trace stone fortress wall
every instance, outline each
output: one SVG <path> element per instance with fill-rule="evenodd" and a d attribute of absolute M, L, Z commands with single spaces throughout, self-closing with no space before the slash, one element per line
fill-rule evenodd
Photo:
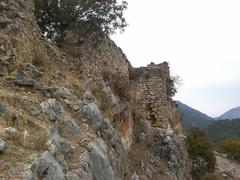
<path fill-rule="evenodd" d="M 86 77 L 93 77 L 97 78 L 102 76 L 102 72 L 107 68 L 114 73 L 119 72 L 123 78 L 128 79 L 128 68 L 131 66 L 126 56 L 120 48 L 109 38 L 105 38 L 99 45 L 95 45 L 91 43 L 91 41 L 87 39 L 83 40 L 79 34 L 71 30 L 66 32 L 66 34 L 62 48 L 64 51 L 73 55 L 72 60 L 73 63 L 72 68 L 79 71 L 79 73 L 84 75 Z"/>
<path fill-rule="evenodd" d="M 138 110 L 151 124 L 154 127 L 166 128 L 170 126 L 180 126 L 180 117 L 175 107 L 175 103 L 172 101 L 170 93 L 171 87 L 170 86 L 171 81 L 168 63 L 164 62 L 159 64 L 150 63 L 147 67 L 133 68 L 123 52 L 111 39 L 107 38 L 97 47 L 95 47 L 86 41 L 81 44 L 81 38 L 76 33 L 68 32 L 64 42 L 63 48 L 76 57 L 72 59 L 74 69 L 79 71 L 83 75 L 95 81 L 102 78 L 102 72 L 107 68 L 111 67 L 110 70 L 113 74 L 117 72 L 121 74 L 123 78 L 133 80 L 135 86 L 136 92 L 135 92 Z M 135 78 L 131 79 L 131 74 L 133 70 Z M 177 112 L 172 113 L 173 110 Z"/>
<path fill-rule="evenodd" d="M 146 119 L 150 121 L 152 126 L 157 127 L 165 128 L 169 126 L 169 111 L 171 103 L 167 87 L 170 77 L 168 64 L 165 62 L 160 64 L 156 64 L 152 63 L 146 67 L 142 67 L 138 69 L 136 69 L 138 76 L 136 80 L 136 93 L 137 105 L 140 112 Z"/>
<path fill-rule="evenodd" d="M 81 36 L 72 31 L 68 31 L 66 34 L 65 40 L 62 48 L 67 52 L 72 54 L 73 69 L 77 70 L 81 74 L 95 81 L 102 78 L 102 73 L 105 69 L 110 67 L 110 71 L 113 73 L 117 72 L 121 74 L 123 78 L 133 80 L 135 86 L 136 92 L 135 92 L 137 104 L 137 109 L 146 119 L 150 121 L 152 126 L 157 127 L 166 128 L 171 124 L 170 120 L 172 120 L 172 111 L 175 106 L 171 99 L 170 91 L 170 76 L 168 63 L 164 62 L 160 64 L 151 63 L 147 67 L 133 68 L 128 60 L 126 56 L 120 48 L 109 38 L 105 38 L 104 40 L 99 46 L 95 47 L 88 42 L 88 40 L 81 40 Z M 173 118 L 180 120 L 179 116 Z M 133 71 L 134 75 L 132 75 Z M 134 76 L 134 78 L 130 77 Z"/>
<path fill-rule="evenodd" d="M 50 177 L 54 174 L 63 178 L 74 176 L 78 177 L 78 170 L 82 170 L 82 165 L 88 164 L 89 168 L 82 172 L 90 179 L 93 175 L 102 179 L 130 179 L 136 172 L 145 179 L 153 179 L 154 173 L 160 180 L 159 166 L 147 161 L 151 158 L 170 164 L 165 166 L 167 172 L 172 172 L 171 176 L 179 177 L 186 168 L 181 164 L 188 163 L 184 155 L 184 144 L 180 136 L 167 129 L 171 125 L 170 129 L 181 123 L 175 123 L 178 117 L 169 94 L 169 69 L 167 63 L 157 64 L 152 64 L 144 68 L 132 68 L 124 53 L 107 37 L 102 44 L 96 47 L 87 41 L 83 42 L 76 34 L 67 34 L 65 41 L 61 48 L 67 52 L 71 52 L 72 56 L 64 52 L 42 36 L 33 13 L 34 9 L 33 0 L 1 0 L 0 5 L 0 71 L 1 95 L 5 101 L 7 110 L 4 116 L 0 116 L 7 124 L 9 117 L 22 126 L 19 130 L 24 132 L 29 132 L 30 137 L 36 137 L 36 130 L 47 133 L 54 127 L 48 116 L 41 104 L 48 104 L 52 112 L 60 117 L 60 122 L 56 121 L 59 126 L 65 121 L 65 117 L 69 117 L 72 124 L 76 124 L 81 129 L 74 136 L 70 133 L 56 134 L 55 138 L 65 137 L 61 139 L 70 150 L 65 152 L 73 157 L 66 160 L 60 153 L 60 160 L 55 157 L 55 153 L 51 154 L 51 147 L 43 154 L 41 152 L 31 151 L 32 146 L 25 151 L 25 145 L 16 147 L 22 151 L 16 151 L 15 141 L 7 138 L 8 147 L 6 153 L 2 157 L 6 165 L 0 167 L 8 167 L 4 172 L 0 169 L 0 179 L 11 171 L 10 166 L 15 166 L 15 161 L 19 161 L 24 168 L 26 162 L 28 171 L 30 161 L 39 153 L 38 161 L 51 157 L 50 166 L 46 168 L 51 170 L 46 174 L 36 174 L 32 173 L 33 177 Z M 112 119 L 104 118 L 104 104 L 99 103 L 89 91 L 86 81 L 99 81 L 105 68 L 109 68 L 112 73 L 120 73 L 124 80 L 132 80 L 131 69 L 137 73 L 132 84 L 135 89 L 137 108 L 145 117 L 141 121 L 133 116 L 134 105 L 129 102 L 118 100 L 110 90 L 105 94 L 101 94 L 104 103 L 109 103 L 109 98 L 116 107 L 115 114 L 120 123 L 116 125 Z M 146 159 L 144 169 L 139 163 L 142 156 Z M 32 105 L 36 106 L 37 114 L 31 112 Z M 137 159 L 131 158 L 131 152 L 138 155 Z M 0 122 L 0 137 L 6 136 L 1 134 L 3 126 Z M 97 131 L 91 125 L 100 124 Z M 91 158 L 79 159 L 83 154 Z M 139 134 L 134 131 L 141 125 Z M 157 139 L 165 139 L 165 145 Z M 151 122 L 151 127 L 147 127 L 149 124 L 144 122 Z M 26 174 L 21 169 L 19 174 Z M 26 155 L 18 156 L 24 151 Z M 12 157 L 20 157 L 11 161 Z M 144 154 L 137 154 L 138 150 Z M 98 161 L 91 161 L 92 157 Z M 46 61 L 43 65 L 37 64 Z M 43 142 L 45 151 L 46 142 Z M 191 173 L 186 169 L 187 175 Z M 143 137 L 141 143 L 139 137 Z M 69 164 L 69 170 L 65 169 Z M 100 178 L 101 175 L 108 178 Z M 13 154 L 8 156 L 9 151 Z M 117 177 L 112 178 L 109 174 Z M 82 87 L 84 92 L 80 93 Z M 62 105 L 63 109 L 58 107 Z M 134 100 L 135 96 L 130 99 Z"/>

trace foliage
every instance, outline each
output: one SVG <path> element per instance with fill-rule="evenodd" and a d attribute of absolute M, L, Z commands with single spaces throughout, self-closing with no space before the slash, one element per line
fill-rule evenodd
<path fill-rule="evenodd" d="M 205 174 L 210 173 L 214 171 L 216 161 L 213 150 L 212 151 L 211 145 L 205 137 L 203 131 L 197 128 L 192 128 L 194 129 L 189 130 L 188 139 L 187 137 L 188 148 L 188 152 L 193 162 L 193 165 L 192 174 L 195 179 L 201 179 Z"/>
<path fill-rule="evenodd" d="M 79 30 L 79 31 L 83 37 L 91 36 L 96 37 L 113 34 L 117 29 L 124 30 L 127 24 L 125 19 L 123 16 L 123 12 L 127 7 L 127 2 L 123 0 L 120 1 L 114 0 L 54 0 L 34 0 L 35 6 L 35 13 L 37 20 L 38 24 L 43 32 L 48 38 L 57 40 L 62 38 L 66 29 L 70 27 Z"/>
<path fill-rule="evenodd" d="M 235 159 L 239 161 L 240 161 L 240 140 L 224 140 L 221 145 L 220 147 L 221 151 L 224 151 L 222 152 L 226 153 L 231 156 Z"/>
<path fill-rule="evenodd" d="M 239 132 L 240 126 L 240 119 L 235 119 L 237 120 L 226 120 L 212 121 L 204 130 L 206 133 L 206 135 L 211 142 L 215 148 L 218 148 L 222 141 L 229 139 L 236 140 L 240 140 L 240 130 Z"/>
<path fill-rule="evenodd" d="M 169 97 L 173 97 L 177 92 L 178 86 L 179 88 L 182 84 L 182 78 L 181 80 L 180 76 L 176 75 L 177 76 L 171 76 L 167 81 L 167 92 Z"/>

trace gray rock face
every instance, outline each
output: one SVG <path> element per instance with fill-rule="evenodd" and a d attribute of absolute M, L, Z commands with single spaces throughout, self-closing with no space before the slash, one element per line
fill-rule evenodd
<path fill-rule="evenodd" d="M 0 154 L 5 152 L 5 151 L 7 147 L 7 146 L 6 142 L 1 139 L 0 140 Z"/>
<path fill-rule="evenodd" d="M 64 155 L 57 153 L 54 155 L 55 160 L 60 164 L 64 173 L 68 171 L 69 167 L 67 161 L 66 163 Z"/>
<path fill-rule="evenodd" d="M 40 104 L 41 107 L 43 112 L 47 113 L 49 117 L 50 120 L 52 121 L 57 119 L 57 115 L 64 113 L 62 112 L 64 111 L 62 106 L 60 102 L 59 102 L 55 99 L 49 99 L 45 101 Z"/>
<path fill-rule="evenodd" d="M 41 156 L 41 157 L 34 161 L 31 168 L 32 179 L 34 179 L 38 178 L 44 180 L 65 180 L 65 174 L 64 174 L 61 166 L 60 165 L 49 152 L 44 152 Z"/>
<path fill-rule="evenodd" d="M 32 71 L 32 72 L 34 76 L 35 77 L 39 78 L 43 76 L 44 74 L 45 73 L 36 68 L 35 67 Z"/>
<path fill-rule="evenodd" d="M 9 137 L 11 137 L 17 134 L 18 132 L 18 130 L 14 128 L 10 127 L 6 128 L 4 128 L 4 133 Z"/>
<path fill-rule="evenodd" d="M 0 100 L 0 115 L 4 113 L 5 113 L 6 109 L 6 107 L 4 103 Z"/>
<path fill-rule="evenodd" d="M 74 98 L 69 89 L 68 89 L 64 87 L 56 87 L 55 97 L 56 96 L 57 97 L 61 97 L 65 99 L 69 99 Z"/>
<path fill-rule="evenodd" d="M 139 142 L 144 142 L 146 139 L 146 134 L 142 132 L 142 133 L 139 134 L 138 139 Z"/>
<path fill-rule="evenodd" d="M 101 134 L 105 142 L 106 140 L 106 142 L 111 141 L 109 142 L 113 141 L 115 142 L 116 140 L 114 139 L 118 138 L 116 136 L 115 130 L 109 122 L 110 120 L 106 118 L 106 120 L 105 118 L 101 126 Z M 111 143 L 111 145 L 115 144 L 116 143 Z"/>
<path fill-rule="evenodd" d="M 91 173 L 92 177 L 93 180 L 115 180 L 116 178 L 115 174 L 111 165 L 111 163 L 109 159 L 108 160 L 107 147 L 106 145 L 102 139 L 96 139 L 96 140 L 88 144 L 88 150 L 82 158 L 88 165 L 89 163 L 89 167 L 88 167 Z"/>
<path fill-rule="evenodd" d="M 59 126 L 59 132 L 65 134 L 72 134 L 70 135 L 78 134 L 80 132 L 80 128 L 79 127 L 74 120 L 67 116 L 65 116 L 62 123 Z"/>
<path fill-rule="evenodd" d="M 4 10 L 8 8 L 7 7 L 6 3 L 2 2 L 0 2 L 0 10 Z"/>
<path fill-rule="evenodd" d="M 127 155 L 127 152 L 123 145 L 121 141 L 118 137 L 115 130 L 112 126 L 109 119 L 105 118 L 101 126 L 100 132 L 102 137 L 108 146 L 112 147 L 108 154 L 109 154 L 109 158 L 111 163 L 111 165 L 117 177 L 121 179 L 126 179 L 126 174 L 128 174 L 129 167 Z"/>
<path fill-rule="evenodd" d="M 80 168 L 71 172 L 71 171 L 66 174 L 66 176 L 67 180 L 93 180 L 92 174 L 91 173 L 89 169 L 88 170 L 88 165 L 85 169 L 84 167 L 84 170 Z"/>
<path fill-rule="evenodd" d="M 67 141 L 64 139 L 60 137 L 54 137 L 52 143 L 53 147 L 54 145 L 55 152 L 59 152 L 65 154 L 67 154 L 71 149 L 71 144 Z"/>
<path fill-rule="evenodd" d="M 59 129 L 57 124 L 54 124 L 53 127 L 50 128 L 49 132 L 49 136 L 50 138 L 48 142 L 47 141 L 48 146 L 51 151 L 51 152 L 56 153 L 66 154 L 70 152 L 72 148 L 70 142 L 69 142 L 63 138 L 62 139 L 59 135 Z"/>
<path fill-rule="evenodd" d="M 136 174 L 136 171 L 132 176 L 132 180 L 140 180 L 139 176 Z"/>
<path fill-rule="evenodd" d="M 82 118 L 86 119 L 86 123 L 92 128 L 96 130 L 100 127 L 102 122 L 102 118 L 101 113 L 99 108 L 96 104 L 92 103 L 84 105 L 83 103 L 82 107 L 81 105 L 78 111 L 78 116 Z"/>
<path fill-rule="evenodd" d="M 169 170 L 173 173 L 176 174 L 178 174 L 179 169 L 181 168 L 181 164 L 179 161 L 179 159 L 181 159 L 183 155 L 181 152 L 185 152 L 183 151 L 183 147 L 180 146 L 180 142 L 177 142 L 177 140 L 174 134 L 171 130 L 156 128 L 154 130 L 153 128 L 154 138 L 154 142 L 152 146 L 154 160 L 155 159 L 158 157 L 162 157 L 166 160 L 168 161 Z M 179 178 L 182 177 L 183 177 L 182 174 L 179 174 Z M 157 162 L 152 163 L 156 166 L 157 166 Z"/>
<path fill-rule="evenodd" d="M 54 123 L 50 129 L 49 128 L 48 135 L 50 139 L 55 137 L 58 136 L 59 136 L 59 128 L 57 123 L 55 123 L 55 125 Z"/>
<path fill-rule="evenodd" d="M 96 99 L 92 94 L 92 92 L 91 94 L 88 90 L 87 92 L 85 92 L 81 98 L 81 100 L 82 100 L 88 103 L 96 103 Z"/>
<path fill-rule="evenodd" d="M 25 79 L 23 78 L 24 79 L 19 79 L 14 81 L 14 84 L 20 86 L 33 87 L 35 84 L 36 83 L 32 80 Z"/>
<path fill-rule="evenodd" d="M 11 23 L 11 20 L 5 17 L 0 17 L 0 28 L 3 28 L 7 26 L 7 25 Z"/>
<path fill-rule="evenodd" d="M 83 118 L 90 127 L 96 130 L 98 130 L 100 127 L 103 121 L 99 107 L 94 103 L 96 103 L 96 99 L 95 98 L 90 92 L 86 92 L 81 98 L 81 100 L 77 103 L 75 104 L 74 109 L 77 113 L 78 117 Z"/>
<path fill-rule="evenodd" d="M 43 96 L 50 98 L 51 97 L 55 97 L 53 96 L 55 88 L 54 87 L 50 87 L 46 86 L 36 83 L 36 89 L 40 91 L 45 95 Z"/>

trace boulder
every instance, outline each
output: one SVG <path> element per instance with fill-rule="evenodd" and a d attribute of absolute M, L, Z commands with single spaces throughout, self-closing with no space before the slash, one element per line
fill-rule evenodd
<path fill-rule="evenodd" d="M 7 8 L 7 7 L 6 3 L 2 2 L 0 2 L 0 10 L 6 10 Z"/>
<path fill-rule="evenodd" d="M 49 128 L 48 133 L 49 139 L 59 136 L 59 127 L 57 122 L 53 124 L 51 128 Z"/>
<path fill-rule="evenodd" d="M 45 73 L 36 68 L 35 67 L 32 71 L 33 75 L 38 78 L 42 77 L 44 74 Z"/>
<path fill-rule="evenodd" d="M 97 130 L 99 129 L 101 125 L 103 120 L 101 114 L 99 107 L 94 103 L 90 103 L 86 104 L 85 102 L 80 102 L 78 111 L 77 112 L 78 117 L 83 118 L 85 121 L 92 129 Z"/>
<path fill-rule="evenodd" d="M 141 143 L 145 141 L 146 139 L 146 134 L 142 132 L 142 134 L 141 132 L 138 136 L 138 141 Z"/>
<path fill-rule="evenodd" d="M 114 137 L 114 139 L 117 138 L 116 135 L 115 129 L 113 128 L 111 124 L 109 119 L 107 118 L 105 118 L 101 125 L 101 130 L 100 128 L 102 138 L 103 138 L 105 142 L 111 141 Z"/>
<path fill-rule="evenodd" d="M 50 128 L 48 133 L 49 139 L 47 143 L 48 145 L 48 149 L 53 153 L 67 154 L 68 153 L 71 151 L 72 147 L 70 143 L 71 142 L 69 142 L 63 138 L 59 136 L 59 128 L 57 123 L 56 123 Z"/>
<path fill-rule="evenodd" d="M 5 141 L 1 139 L 0 140 L 0 154 L 5 152 L 5 151 L 7 147 L 7 145 Z"/>
<path fill-rule="evenodd" d="M 77 169 L 73 171 L 68 172 L 66 175 L 66 179 L 69 180 L 93 180 L 93 178 L 89 169 L 87 168 L 89 167 L 83 169 L 86 169 L 84 170 L 81 168 Z"/>
<path fill-rule="evenodd" d="M 57 119 L 57 117 L 59 114 L 63 114 L 64 109 L 63 108 L 60 102 L 53 98 L 51 98 L 41 103 L 40 105 L 42 109 L 42 111 L 48 114 L 50 120 L 53 121 Z"/>
<path fill-rule="evenodd" d="M 55 137 L 52 142 L 53 147 L 54 145 L 55 151 L 65 154 L 67 154 L 71 149 L 71 145 L 68 141 L 63 138 L 59 137 Z"/>
<path fill-rule="evenodd" d="M 36 83 L 36 89 L 40 91 L 44 94 L 44 96 L 49 98 L 52 97 L 53 97 L 54 92 L 55 88 L 54 87 L 50 87 L 43 85 L 39 84 L 41 83 Z"/>
<path fill-rule="evenodd" d="M 139 176 L 136 174 L 136 172 L 134 172 L 134 174 L 132 176 L 132 180 L 140 180 Z"/>
<path fill-rule="evenodd" d="M 53 180 L 65 180 L 65 174 L 64 174 L 61 166 L 48 151 L 46 151 L 37 159 L 32 163 L 31 169 L 32 179 Z"/>
<path fill-rule="evenodd" d="M 80 128 L 79 127 L 73 119 L 72 119 L 68 116 L 64 116 L 63 120 L 61 124 L 59 124 L 59 132 L 62 134 L 68 134 L 72 135 L 77 134 L 80 132 Z"/>
<path fill-rule="evenodd" d="M 116 180 L 116 177 L 110 161 L 108 157 L 107 151 L 107 147 L 103 140 L 100 138 L 98 138 L 91 142 L 88 144 L 88 151 L 84 153 L 84 154 L 81 158 L 81 160 L 86 162 L 87 168 L 90 172 L 93 180 Z"/>
<path fill-rule="evenodd" d="M 54 92 L 54 96 L 57 97 L 61 97 L 65 99 L 72 99 L 76 98 L 76 97 L 72 95 L 69 89 L 64 87 L 55 87 L 56 91 Z"/>
<path fill-rule="evenodd" d="M 31 80 L 23 78 L 24 79 L 19 79 L 14 81 L 14 84 L 19 86 L 34 87 L 35 83 L 35 81 L 33 80 Z"/>
<path fill-rule="evenodd" d="M 61 165 L 63 172 L 67 172 L 69 168 L 68 164 L 65 160 L 65 159 L 64 155 L 60 154 L 61 153 L 56 153 L 54 156 L 55 160 Z"/>
<path fill-rule="evenodd" d="M 6 109 L 6 107 L 4 103 L 0 100 L 0 115 L 4 113 L 5 113 Z"/>
<path fill-rule="evenodd" d="M 11 20 L 9 18 L 3 17 L 1 15 L 0 20 L 0 28 L 5 28 L 7 25 L 11 23 Z"/>
<path fill-rule="evenodd" d="M 10 127 L 6 128 L 4 128 L 4 132 L 6 135 L 6 136 L 10 137 L 15 136 L 18 132 L 18 130 L 14 128 Z"/>
<path fill-rule="evenodd" d="M 86 92 L 82 95 L 81 100 L 86 102 L 89 103 L 96 103 L 96 99 L 93 95 L 93 94 L 88 91 Z"/>

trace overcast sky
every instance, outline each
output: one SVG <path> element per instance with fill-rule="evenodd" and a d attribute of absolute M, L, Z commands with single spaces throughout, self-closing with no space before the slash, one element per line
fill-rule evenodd
<path fill-rule="evenodd" d="M 174 98 L 203 112 L 211 116 L 218 116 L 233 107 L 240 106 L 240 0 L 150 0 L 146 1 L 128 0 L 129 6 L 127 12 L 125 13 L 129 26 L 123 34 L 118 34 L 113 37 L 115 41 L 123 50 L 134 67 L 145 66 L 151 62 L 160 63 L 164 61 L 170 62 L 172 74 L 180 76 L 184 83 Z"/>

